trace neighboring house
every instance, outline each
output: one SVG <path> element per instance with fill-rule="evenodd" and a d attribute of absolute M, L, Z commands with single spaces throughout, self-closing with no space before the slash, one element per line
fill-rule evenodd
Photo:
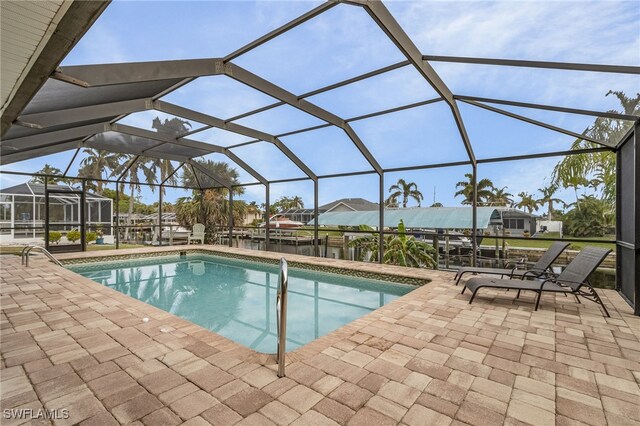
<path fill-rule="evenodd" d="M 378 210 L 379 205 L 362 198 L 344 198 L 342 199 L 336 200 L 318 207 L 319 214 L 330 212 L 366 211 Z M 314 209 L 290 209 L 283 212 L 279 212 L 277 216 L 285 217 L 290 220 L 305 223 L 313 221 L 314 217 Z"/>
<path fill-rule="evenodd" d="M 45 213 L 45 191 L 44 184 L 31 182 L 27 182 L 18 185 L 0 190 L 0 242 L 4 243 L 43 244 L 46 211 Z M 57 231 L 63 234 L 79 226 L 80 222 L 80 195 L 65 192 L 79 190 L 66 185 L 48 184 L 46 188 L 50 191 L 49 204 L 49 217 L 50 231 Z M 85 213 L 86 225 L 91 229 L 101 229 L 107 243 L 113 240 L 111 229 L 113 213 L 113 203 L 111 199 L 91 192 L 85 192 L 85 199 L 86 208 Z"/>
<path fill-rule="evenodd" d="M 320 205 L 319 209 L 322 213 L 327 212 L 335 212 L 358 211 L 373 211 L 379 209 L 379 204 L 367 200 L 362 198 L 343 198 L 321 206 Z"/>
<path fill-rule="evenodd" d="M 503 226 L 504 230 L 509 232 L 511 236 L 522 236 L 526 230 L 530 235 L 534 235 L 536 232 L 536 223 L 538 216 L 527 212 L 511 208 L 500 208 L 501 214 L 502 212 Z"/>

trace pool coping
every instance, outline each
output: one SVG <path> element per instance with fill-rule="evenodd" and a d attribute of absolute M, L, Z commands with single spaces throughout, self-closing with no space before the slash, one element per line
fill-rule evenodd
<path fill-rule="evenodd" d="M 244 258 L 274 264 L 284 257 L 293 265 L 303 265 L 310 270 L 328 271 L 321 269 L 314 269 L 310 267 L 323 267 L 343 272 L 350 271 L 360 271 L 372 275 L 393 277 L 421 281 L 425 284 L 436 278 L 451 279 L 454 273 L 441 271 L 350 261 L 335 259 L 318 258 L 300 255 L 267 252 L 213 245 L 201 245 L 197 246 L 174 246 L 141 248 L 92 252 L 66 253 L 55 255 L 64 265 L 83 263 L 97 259 L 111 261 L 130 258 L 152 257 L 184 251 L 211 252 L 229 257 Z M 61 269 L 86 283 L 107 291 L 112 298 L 114 292 L 118 299 L 125 301 L 129 305 L 137 305 L 145 308 L 139 310 L 150 312 L 158 311 L 154 317 L 172 317 L 172 323 L 183 323 L 189 329 L 192 336 L 203 341 L 224 341 L 226 346 L 245 362 L 250 362 L 266 366 L 272 366 L 276 363 L 275 354 L 258 352 L 252 349 L 190 321 L 119 292 L 80 275 L 63 266 Z M 351 336 L 387 314 L 406 305 L 404 299 L 413 295 L 425 285 L 419 285 L 416 289 L 316 339 L 292 351 L 286 352 L 286 364 L 303 361 L 313 357 L 340 341 Z"/>
<path fill-rule="evenodd" d="M 114 261 L 165 256 L 170 255 L 176 255 L 186 251 L 202 254 L 211 254 L 232 259 L 247 260 L 272 265 L 278 265 L 280 258 L 289 258 L 293 255 L 278 254 L 277 258 L 256 255 L 254 251 L 238 253 L 225 250 L 219 250 L 217 246 L 209 246 L 205 249 L 200 246 L 187 246 L 183 248 L 172 246 L 173 250 L 146 251 L 142 253 L 124 254 L 117 254 L 105 256 L 58 256 L 57 258 L 65 265 L 83 264 L 92 261 Z M 378 271 L 371 271 L 361 268 L 355 268 L 351 265 L 340 266 L 320 264 L 307 261 L 308 256 L 300 256 L 304 259 L 287 260 L 289 267 L 311 271 L 322 272 L 344 275 L 360 278 L 371 279 L 415 286 L 421 286 L 429 283 L 433 279 L 425 277 L 417 277 L 411 274 L 393 273 L 386 273 Z M 338 259 L 330 259 L 333 261 Z"/>

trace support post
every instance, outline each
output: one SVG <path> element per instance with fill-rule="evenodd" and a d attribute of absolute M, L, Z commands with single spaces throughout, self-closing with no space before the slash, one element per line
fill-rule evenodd
<path fill-rule="evenodd" d="M 317 177 L 314 181 L 314 228 L 313 232 L 314 238 L 314 257 L 320 257 L 319 246 L 319 232 L 318 228 L 319 222 L 318 218 L 319 212 L 318 208 L 319 192 L 319 187 Z"/>
<path fill-rule="evenodd" d="M 618 290 L 634 309 L 634 314 L 640 316 L 640 124 L 636 123 L 633 132 L 619 145 L 617 150 L 616 211 L 616 284 Z"/>
<path fill-rule="evenodd" d="M 116 192 L 115 201 L 116 205 L 115 224 L 115 239 L 116 249 L 119 249 L 120 242 L 119 225 L 119 209 L 120 193 L 119 184 L 116 184 Z"/>
<path fill-rule="evenodd" d="M 471 265 L 476 267 L 477 263 L 477 251 L 478 247 L 477 242 L 477 191 L 477 164 L 472 164 L 472 184 L 473 188 L 472 199 L 472 248 Z"/>
<path fill-rule="evenodd" d="M 49 220 L 50 222 L 49 213 L 49 205 L 48 182 L 48 178 L 44 178 L 45 208 L 44 229 L 45 249 L 49 251 Z M 34 206 L 36 199 L 34 196 Z"/>
<path fill-rule="evenodd" d="M 384 211 L 385 207 L 384 188 L 384 173 L 380 173 L 379 176 L 379 240 L 378 255 L 380 264 L 384 263 Z"/>
<path fill-rule="evenodd" d="M 161 246 L 162 244 L 162 227 L 163 219 L 162 221 L 163 201 L 163 188 L 161 184 L 159 187 L 159 194 L 158 215 L 158 230 L 157 234 L 158 238 L 158 245 Z"/>
<path fill-rule="evenodd" d="M 228 246 L 231 247 L 233 246 L 233 192 L 230 188 L 229 193 L 229 207 L 228 228 Z"/>
<path fill-rule="evenodd" d="M 268 181 L 265 187 L 265 198 L 266 196 L 265 207 L 265 251 L 269 251 L 270 241 L 270 222 L 269 224 L 270 216 L 270 189 Z"/>
<path fill-rule="evenodd" d="M 86 251 L 87 246 L 86 235 L 87 234 L 85 210 L 86 208 L 86 179 L 82 179 L 82 192 L 80 200 L 80 212 L 81 234 L 81 249 L 83 252 Z"/>

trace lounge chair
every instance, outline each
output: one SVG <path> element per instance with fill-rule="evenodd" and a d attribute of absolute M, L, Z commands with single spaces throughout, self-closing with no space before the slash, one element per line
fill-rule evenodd
<path fill-rule="evenodd" d="M 458 269 L 455 278 L 457 287 L 464 273 L 500 275 L 502 279 L 504 277 L 525 279 L 526 278 L 536 278 L 551 274 L 551 265 L 570 244 L 565 242 L 555 241 L 551 246 L 529 270 L 517 270 L 515 264 L 513 268 L 493 268 L 471 267 L 463 267 Z"/>
<path fill-rule="evenodd" d="M 191 241 L 196 240 L 200 241 L 201 244 L 204 244 L 205 228 L 206 227 L 202 224 L 196 223 L 192 228 L 192 232 L 188 237 L 188 245 L 191 244 Z"/>
<path fill-rule="evenodd" d="M 604 260 L 612 250 L 594 247 L 585 247 L 557 277 L 544 279 L 543 281 L 502 279 L 479 277 L 473 277 L 466 282 L 462 294 L 468 287 L 473 293 L 468 303 L 472 303 L 479 289 L 486 287 L 490 288 L 511 289 L 518 290 L 517 299 L 523 289 L 537 292 L 535 311 L 539 306 L 542 292 L 570 293 L 574 295 L 577 302 L 581 304 L 578 295 L 601 305 L 607 317 L 610 316 L 603 302 L 589 282 L 588 278 Z"/>

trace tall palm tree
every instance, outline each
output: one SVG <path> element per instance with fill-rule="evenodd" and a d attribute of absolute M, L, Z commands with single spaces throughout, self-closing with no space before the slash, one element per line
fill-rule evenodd
<path fill-rule="evenodd" d="M 47 163 L 40 170 L 35 173 L 37 174 L 57 176 L 61 177 L 50 177 L 46 178 L 41 176 L 34 176 L 31 180 L 31 182 L 38 183 L 44 183 L 47 179 L 48 183 L 55 184 L 61 182 L 67 182 L 62 176 L 62 172 L 59 168 L 54 167 Z"/>
<path fill-rule="evenodd" d="M 175 207 L 178 222 L 184 226 L 191 226 L 196 223 L 203 223 L 207 228 L 208 235 L 212 234 L 212 227 L 227 225 L 229 213 L 228 190 L 223 188 L 211 188 L 202 190 L 194 190 L 191 197 L 182 197 L 177 200 Z M 213 175 L 225 180 L 234 185 L 239 183 L 237 170 L 226 163 L 200 159 L 199 163 Z M 197 187 L 201 184 L 203 179 L 210 179 L 198 171 L 197 177 L 190 168 L 184 168 L 182 179 L 184 186 L 191 187 Z M 234 202 L 233 207 L 233 218 L 235 223 L 242 223 L 246 215 L 247 207 L 246 203 Z M 234 195 L 240 195 L 244 193 L 244 188 L 235 186 L 232 191 Z"/>
<path fill-rule="evenodd" d="M 553 196 L 557 190 L 557 186 L 552 184 L 538 190 L 543 196 L 536 201 L 541 205 L 547 205 L 548 209 L 548 219 L 553 220 L 554 203 L 564 203 L 562 200 Z"/>
<path fill-rule="evenodd" d="M 83 153 L 88 155 L 80 162 L 80 168 L 77 176 L 91 179 L 95 179 L 95 190 L 98 194 L 102 194 L 104 184 L 101 180 L 117 174 L 114 171 L 121 168 L 121 161 L 125 156 L 119 153 L 115 153 L 103 150 L 98 150 L 91 148 L 84 148 Z M 98 138 L 105 137 L 101 134 L 94 137 Z"/>
<path fill-rule="evenodd" d="M 539 207 L 539 202 L 532 195 L 525 192 L 521 192 L 517 195 L 521 198 L 519 202 L 515 204 L 515 207 L 518 208 L 526 209 L 529 213 L 533 213 L 534 210 L 537 211 Z"/>
<path fill-rule="evenodd" d="M 165 119 L 163 122 L 158 116 L 152 120 L 152 128 L 156 130 L 159 133 L 173 137 L 177 137 L 186 133 L 190 130 L 192 126 L 188 121 L 177 118 Z M 169 177 L 166 183 L 172 185 L 177 185 L 178 181 L 178 177 L 174 174 L 175 168 L 171 160 L 157 158 L 151 160 L 154 168 L 158 171 L 160 182 L 164 182 Z M 165 190 L 163 187 L 163 194 Z"/>
<path fill-rule="evenodd" d="M 473 204 L 473 191 L 474 189 L 473 174 L 469 173 L 465 173 L 466 180 L 461 181 L 456 184 L 456 188 L 461 188 L 455 194 L 454 196 L 462 195 L 464 198 L 461 204 L 468 205 Z M 484 206 L 490 201 L 493 194 L 494 185 L 490 179 L 484 178 L 479 181 L 477 185 L 477 198 L 479 206 Z"/>
<path fill-rule="evenodd" d="M 120 176 L 124 173 L 120 189 L 123 193 L 127 181 L 130 189 L 129 205 L 127 223 L 130 226 L 132 225 L 132 217 L 134 209 L 135 192 L 140 193 L 141 189 L 140 173 L 144 178 L 144 183 L 150 185 L 157 183 L 157 177 L 154 165 L 149 158 L 144 157 L 140 157 L 131 164 L 135 156 L 130 156 L 128 161 L 125 161 L 113 170 L 112 175 Z M 130 227 L 125 229 L 125 240 L 129 238 Z M 150 186 L 152 192 L 155 192 L 155 186 Z"/>
<path fill-rule="evenodd" d="M 490 205 L 499 206 L 507 206 L 513 203 L 512 197 L 514 195 L 506 191 L 507 186 L 503 186 L 505 187 L 499 188 L 493 187 L 493 191 L 489 203 Z"/>
<path fill-rule="evenodd" d="M 402 207 L 406 209 L 409 199 L 413 199 L 418 203 L 418 207 L 420 207 L 421 202 L 424 198 L 423 194 L 419 191 L 417 185 L 413 182 L 407 182 L 403 179 L 399 179 L 397 183 L 389 187 L 390 196 L 389 196 L 388 200 L 399 199 L 397 198 L 402 197 Z"/>

